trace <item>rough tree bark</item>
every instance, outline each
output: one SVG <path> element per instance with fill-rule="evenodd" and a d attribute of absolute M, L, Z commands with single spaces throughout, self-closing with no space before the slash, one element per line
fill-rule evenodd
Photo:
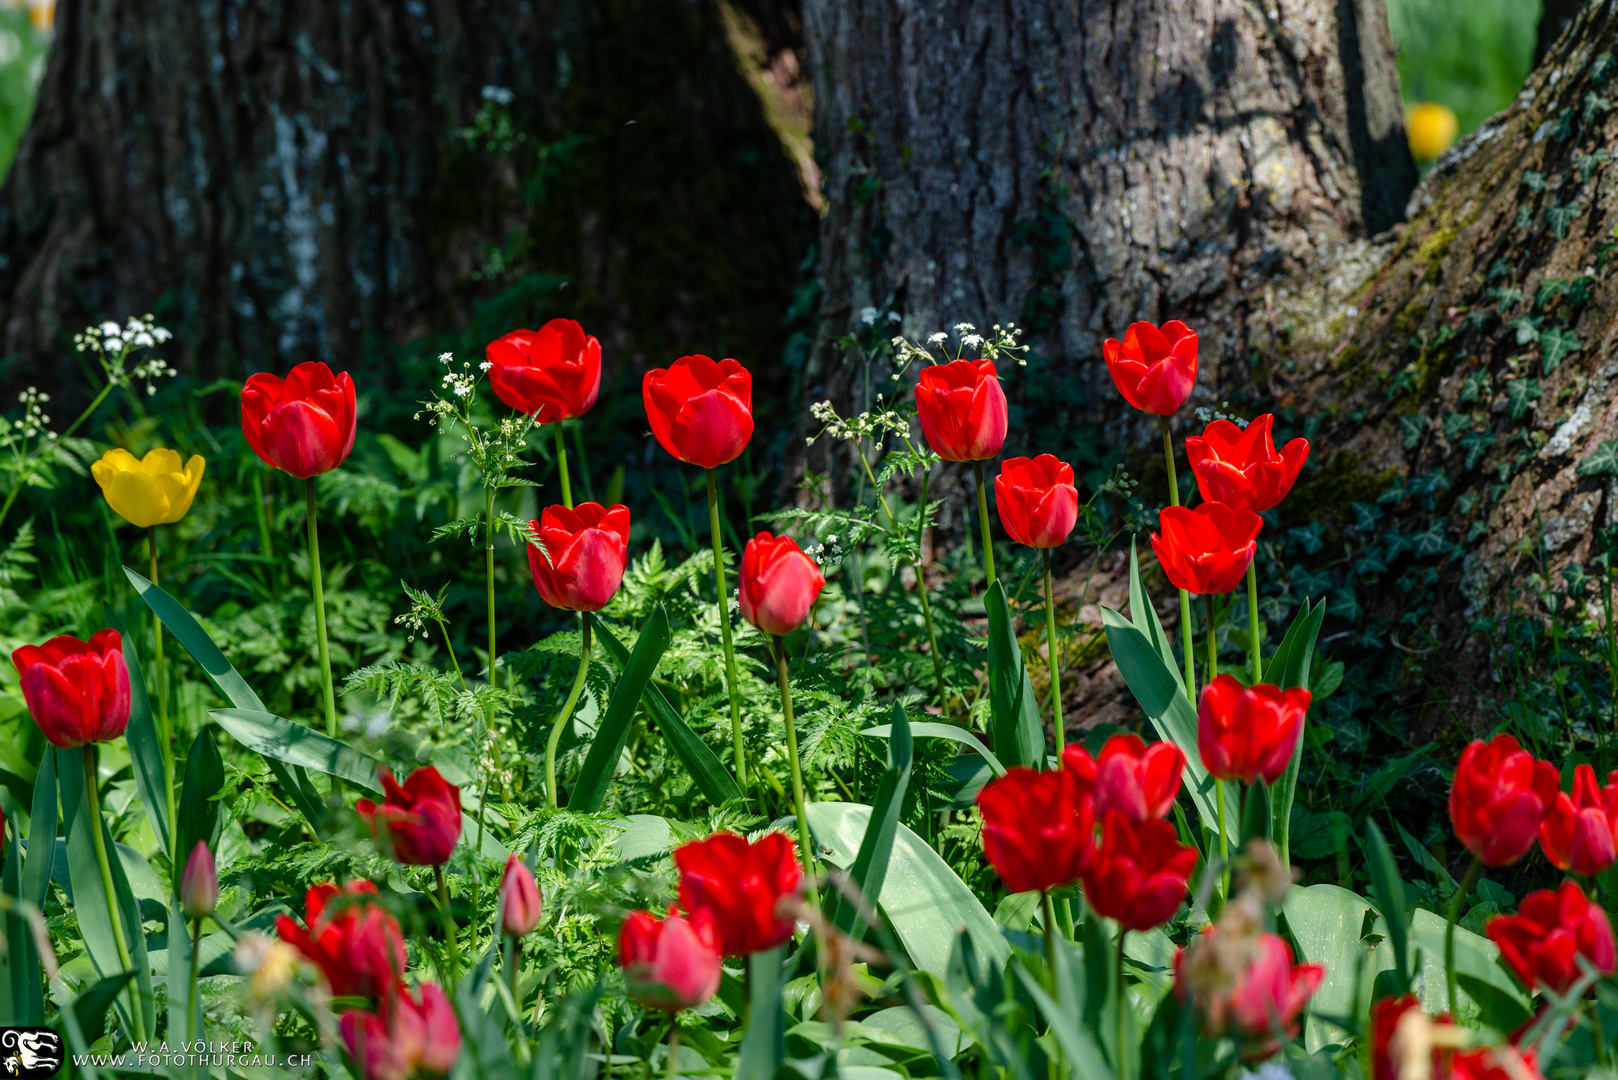
<path fill-rule="evenodd" d="M 696 342 L 719 354 L 779 356 L 784 311 L 814 226 L 796 175 L 739 69 L 714 6 L 652 0 L 312 0 L 64 0 L 36 114 L 0 194 L 0 349 L 7 383 L 44 378 L 72 391 L 80 381 L 66 341 L 86 323 L 155 309 L 175 332 L 181 369 L 199 376 L 235 376 L 315 358 L 352 366 L 367 346 L 464 325 L 478 305 L 540 273 L 569 279 L 554 309 L 613 328 L 607 363 L 638 362 Z M 495 109 L 484 139 L 462 138 L 490 104 L 485 87 L 512 92 L 509 109 Z M 546 309 L 519 291 L 511 316 L 526 322 Z M 515 142 L 502 142 L 499 116 L 510 116 Z"/>
<path fill-rule="evenodd" d="M 1031 332 L 1037 400 L 1022 398 L 1016 377 L 1006 383 L 1020 431 L 1075 432 L 1085 425 L 1106 424 L 1113 440 L 1151 435 L 1127 415 L 1100 362 L 1100 343 L 1137 319 L 1183 318 L 1200 328 L 1206 387 L 1248 367 L 1265 285 L 1320 263 L 1398 221 L 1417 175 L 1406 148 L 1392 45 L 1381 0 L 1292 0 L 1262 4 L 1231 0 L 1114 0 L 915 3 L 911 0 L 806 0 L 805 31 L 815 89 L 817 153 L 825 169 L 828 212 L 821 223 L 824 341 L 808 371 L 809 395 L 851 401 L 853 372 L 831 343 L 866 305 L 902 312 L 905 332 L 916 335 L 956 323 L 1017 322 Z"/>

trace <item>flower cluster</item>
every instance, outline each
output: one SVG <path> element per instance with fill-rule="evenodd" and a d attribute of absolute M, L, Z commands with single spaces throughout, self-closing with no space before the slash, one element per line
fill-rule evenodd
<path fill-rule="evenodd" d="M 162 377 L 171 377 L 179 373 L 163 359 L 155 356 L 126 371 L 125 364 L 130 354 L 168 342 L 172 336 L 168 330 L 156 324 L 154 316 L 149 313 L 140 317 L 130 317 L 123 326 L 111 320 L 87 328 L 73 337 L 75 348 L 81 352 L 93 352 L 98 358 L 111 386 L 116 387 L 138 381 L 143 382 L 148 396 L 156 394 L 155 380 Z"/>

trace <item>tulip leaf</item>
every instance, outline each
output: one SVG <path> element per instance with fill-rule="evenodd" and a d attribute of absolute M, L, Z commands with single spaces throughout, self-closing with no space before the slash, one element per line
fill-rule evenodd
<path fill-rule="evenodd" d="M 198 842 L 206 842 L 212 851 L 217 852 L 220 826 L 218 794 L 225 784 L 224 766 L 210 729 L 204 726 L 194 739 L 187 757 L 179 806 L 179 820 L 177 828 L 178 846 L 172 862 L 182 868 Z"/>
<path fill-rule="evenodd" d="M 1114 610 L 1103 606 L 1102 612 L 1109 649 L 1127 685 L 1162 739 L 1175 743 L 1185 755 L 1184 783 L 1208 831 L 1217 838 L 1219 817 L 1215 781 L 1202 765 L 1198 744 L 1196 714 L 1185 695 L 1179 673 L 1169 667 L 1151 645 L 1146 635 Z M 1235 785 L 1226 785 L 1224 801 L 1227 838 L 1234 844 L 1237 838 L 1239 808 Z"/>
<path fill-rule="evenodd" d="M 735 1080 L 774 1080 L 785 1059 L 785 1038 L 786 1016 L 783 998 L 783 956 L 785 945 L 754 954 L 748 958 L 749 1023 L 741 1042 L 733 1076 Z"/>
<path fill-rule="evenodd" d="M 571 811 L 593 813 L 601 808 L 623 751 L 634 716 L 658 663 L 672 640 L 667 612 L 660 604 L 647 620 L 615 686 L 591 744 L 577 782 L 569 795 L 568 807 Z"/>
<path fill-rule="evenodd" d="M 134 976 L 134 971 L 125 971 L 102 979 L 79 994 L 73 1001 L 72 1010 L 85 1038 L 92 1042 L 99 1040 L 105 1032 L 107 1012 Z"/>
<path fill-rule="evenodd" d="M 1391 848 L 1374 820 L 1367 818 L 1365 847 L 1376 905 L 1384 916 L 1394 957 L 1394 994 L 1407 993 L 1411 986 L 1413 973 L 1410 963 L 1409 927 L 1404 914 L 1406 910 L 1403 882 L 1398 873 Z"/>
<path fill-rule="evenodd" d="M 1298 962 L 1324 965 L 1325 977 L 1309 1003 L 1310 1013 L 1305 1029 L 1305 1046 L 1310 1054 L 1331 1043 L 1346 1042 L 1351 1033 L 1325 1017 L 1365 1016 L 1370 1000 L 1360 1001 L 1361 992 L 1369 996 L 1372 980 L 1362 973 L 1371 960 L 1370 948 L 1360 935 L 1366 912 L 1372 908 L 1367 899 L 1330 883 L 1307 887 L 1291 886 L 1282 904 L 1287 926 L 1299 950 Z"/>
<path fill-rule="evenodd" d="M 127 629 L 110 604 L 105 606 L 105 617 L 109 626 L 120 634 L 122 651 L 128 672 L 130 688 L 130 714 L 126 735 L 136 789 L 151 818 L 151 825 L 161 850 L 175 862 L 176 856 L 170 848 L 171 839 L 167 779 L 169 772 L 159 735 L 156 728 L 137 650 Z"/>
<path fill-rule="evenodd" d="M 1316 642 L 1324 619 L 1326 605 L 1323 599 L 1303 606 L 1293 620 L 1265 671 L 1266 679 L 1283 688 L 1308 687 Z M 1273 839 L 1284 862 L 1290 861 L 1290 824 L 1308 721 L 1306 714 L 1289 764 L 1277 783 L 1271 798 L 1274 812 Z"/>
<path fill-rule="evenodd" d="M 115 849 L 104 822 L 92 814 L 89 792 L 86 787 L 86 762 L 93 769 L 94 744 L 90 746 L 56 751 L 61 802 L 64 814 L 65 843 L 73 908 L 87 952 L 98 975 L 107 978 L 127 971 L 120 958 L 91 828 L 100 829 L 105 850 L 111 855 Z M 122 1027 L 134 1037 L 149 1038 L 155 1029 L 155 1008 L 139 907 L 120 858 L 108 858 L 125 943 L 135 971 L 135 983 L 116 998 Z M 138 1026 L 132 1021 L 137 1001 L 143 1023 Z"/>
<path fill-rule="evenodd" d="M 382 764 L 368 755 L 311 728 L 264 711 L 237 709 L 211 710 L 211 718 L 241 744 L 264 757 L 339 777 L 372 791 L 383 791 L 378 775 Z"/>
<path fill-rule="evenodd" d="M 31 929 L 22 913 L 8 909 L 0 919 L 3 936 L 0 940 L 0 1025 L 10 1026 L 30 1024 L 31 1004 L 34 996 L 28 975 L 38 967 L 37 952 L 33 949 Z M 0 835 L 0 893 L 6 896 L 19 896 L 22 890 L 23 868 L 20 843 L 5 843 L 4 835 Z M 4 824 L 0 822 L 0 834 L 4 832 Z"/>
<path fill-rule="evenodd" d="M 697 787 L 712 804 L 717 805 L 744 796 L 740 787 L 715 753 L 688 725 L 658 687 L 648 681 L 643 699 L 670 748 L 685 766 Z M 584 616 L 591 621 L 595 634 L 615 664 L 623 669 L 631 653 L 593 612 Z"/>
<path fill-rule="evenodd" d="M 1093 1037 L 1077 1020 L 1071 1008 L 1066 1008 L 1046 990 L 1023 964 L 1012 965 L 1024 991 L 1033 1001 L 1047 1022 L 1050 1036 L 1055 1040 L 1074 1076 L 1084 1077 L 1088 1080 L 1113 1080 L 1114 1074 Z M 1066 985 L 1062 970 L 1066 947 L 1058 949 L 1058 985 Z"/>
<path fill-rule="evenodd" d="M 54 855 L 58 805 L 54 748 L 46 744 L 35 777 L 29 822 L 30 826 L 26 859 L 20 843 L 5 845 L 2 891 L 18 898 L 38 911 L 43 908 L 48 891 Z M 6 952 L 0 959 L 0 1024 L 35 1027 L 44 1023 L 44 1003 L 39 962 L 34 936 L 25 916 L 13 911 L 4 916 Z"/>
<path fill-rule="evenodd" d="M 908 724 L 911 737 L 932 737 L 948 739 L 969 747 L 979 754 L 997 776 L 1005 775 L 1006 768 L 995 754 L 986 747 L 970 730 L 956 725 L 937 722 L 917 722 Z M 876 738 L 886 739 L 891 737 L 894 725 L 878 725 L 862 730 L 860 734 Z"/>
<path fill-rule="evenodd" d="M 1020 645 L 1012 625 L 1011 613 L 1001 583 L 997 581 L 989 586 L 984 598 L 989 623 L 988 659 L 992 725 L 996 755 L 1010 764 L 1038 768 L 1043 765 L 1045 756 L 1043 725 L 1038 712 L 1038 700 L 1031 683 Z"/>
<path fill-rule="evenodd" d="M 891 857 L 901 808 L 908 788 L 913 758 L 910 726 L 902 706 L 895 703 L 891 711 L 888 763 L 871 806 L 870 821 L 875 827 L 867 826 L 849 873 L 867 906 L 874 906 L 879 900 Z M 860 909 L 846 897 L 834 892 L 831 897 L 831 921 L 842 931 L 856 938 L 862 934 L 865 923 L 860 917 Z"/>
<path fill-rule="evenodd" d="M 1134 626 L 1146 635 L 1154 650 L 1168 668 L 1176 671 L 1178 664 L 1173 652 L 1173 647 L 1162 626 L 1156 611 L 1146 594 L 1141 581 L 1136 544 L 1132 538 L 1129 567 L 1129 616 Z"/>
<path fill-rule="evenodd" d="M 902 823 L 897 822 L 878 904 L 916 968 L 943 978 L 958 930 L 964 927 L 977 951 L 999 968 L 1010 958 L 1010 947 L 992 917 L 956 872 L 926 843 Z M 854 864 L 873 816 L 870 805 L 842 802 L 813 802 L 805 810 L 822 859 L 845 870 Z"/>
<path fill-rule="evenodd" d="M 1244 850 L 1249 841 L 1256 839 L 1271 840 L 1271 801 L 1268 788 L 1260 778 L 1248 788 L 1243 802 L 1240 850 Z"/>
<path fill-rule="evenodd" d="M 1458 925 L 1454 930 L 1456 966 L 1459 989 L 1459 1019 L 1464 1023 L 1472 1010 L 1479 1007 L 1479 998 L 1473 993 L 1478 985 L 1491 987 L 1491 997 L 1497 992 L 1527 1011 L 1529 1000 L 1499 960 L 1499 948 L 1491 941 Z M 1418 907 L 1411 914 L 1411 939 L 1421 950 L 1421 989 L 1422 1007 L 1434 1016 L 1448 1010 L 1444 964 L 1445 916 Z M 1373 932 L 1387 935 L 1386 918 L 1377 920 Z"/>

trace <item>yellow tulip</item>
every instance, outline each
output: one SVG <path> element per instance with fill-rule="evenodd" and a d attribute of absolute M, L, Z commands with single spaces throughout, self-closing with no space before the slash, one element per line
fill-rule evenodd
<path fill-rule="evenodd" d="M 1428 101 L 1412 109 L 1407 120 L 1408 140 L 1413 156 L 1420 161 L 1433 161 L 1454 144 L 1458 133 L 1458 123 L 1455 114 L 1445 106 Z"/>
<path fill-rule="evenodd" d="M 205 461 L 200 455 L 193 455 L 182 467 L 180 457 L 173 449 L 159 448 L 148 452 L 143 459 L 138 460 L 125 449 L 112 449 L 92 465 L 92 475 L 101 488 L 110 507 L 132 525 L 143 528 L 180 521 L 189 510 L 204 473 Z"/>

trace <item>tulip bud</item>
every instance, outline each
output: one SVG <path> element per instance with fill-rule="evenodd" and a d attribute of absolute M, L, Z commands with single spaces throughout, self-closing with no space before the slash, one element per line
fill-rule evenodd
<path fill-rule="evenodd" d="M 745 546 L 739 578 L 739 609 L 743 618 L 766 633 L 784 636 L 798 628 L 808 616 L 826 581 L 817 563 L 800 549 L 790 537 L 774 537 L 767 532 L 760 532 Z"/>
<path fill-rule="evenodd" d="M 180 896 L 182 907 L 187 918 L 197 920 L 212 914 L 217 906 L 219 887 L 215 861 L 205 842 L 198 841 L 185 864 L 180 887 Z"/>
<path fill-rule="evenodd" d="M 502 906 L 502 931 L 510 937 L 520 938 L 531 932 L 539 923 L 542 915 L 542 899 L 533 873 L 514 853 L 508 856 L 500 888 Z"/>

